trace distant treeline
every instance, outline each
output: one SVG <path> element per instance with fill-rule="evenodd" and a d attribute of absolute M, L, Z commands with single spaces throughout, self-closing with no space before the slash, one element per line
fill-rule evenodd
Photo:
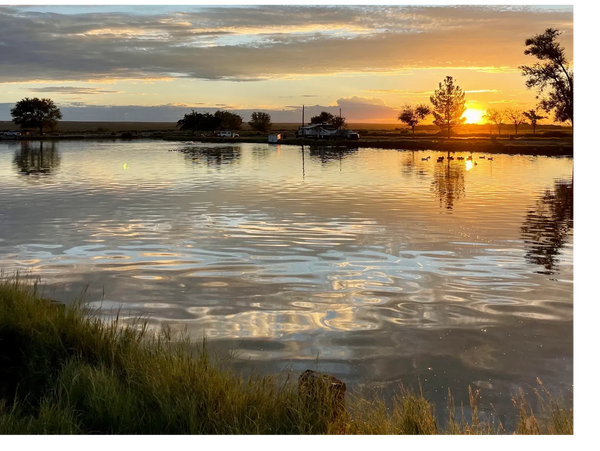
<path fill-rule="evenodd" d="M 60 133 L 101 133 L 148 132 L 173 132 L 177 130 L 176 122 L 96 122 L 60 121 Z M 351 123 L 347 126 L 354 130 L 371 133 L 379 131 L 386 132 L 401 132 L 402 129 L 407 130 L 396 123 L 383 124 L 375 123 Z M 489 124 L 465 124 L 456 128 L 455 132 L 459 134 L 497 134 L 496 126 L 491 132 Z M 573 127 L 550 124 L 546 125 L 537 125 L 536 134 L 543 135 L 544 132 L 555 131 L 571 133 Z M 288 132 L 297 130 L 301 123 L 280 123 L 274 122 L 270 128 L 274 131 Z M 440 128 L 433 124 L 417 125 L 416 133 L 438 133 Z M 0 121 L 0 131 L 15 130 L 15 124 L 11 121 Z M 521 126 L 520 133 L 531 130 L 531 126 L 526 124 Z M 241 131 L 251 131 L 250 126 L 245 123 L 241 126 Z M 510 130 L 507 126 L 503 133 L 509 134 Z"/>

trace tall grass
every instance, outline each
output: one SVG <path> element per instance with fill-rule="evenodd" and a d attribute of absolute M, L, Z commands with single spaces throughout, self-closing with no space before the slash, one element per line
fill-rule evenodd
<path fill-rule="evenodd" d="M 244 378 L 229 369 L 225 362 L 209 358 L 206 343 L 195 345 L 183 337 L 174 340 L 167 328 L 157 334 L 149 334 L 145 323 L 141 322 L 135 327 L 122 327 L 117 318 L 109 324 L 102 321 L 78 301 L 65 308 L 45 299 L 37 284 L 29 285 L 16 278 L 0 284 L 0 433 L 7 434 L 443 434 L 480 434 L 505 433 L 502 429 L 480 421 L 476 404 L 476 394 L 470 391 L 472 422 L 456 421 L 454 404 L 448 406 L 448 424 L 439 426 L 434 409 L 422 393 L 401 387 L 390 409 L 381 398 L 347 394 L 345 405 L 340 405 L 334 393 L 325 386 L 318 386 L 307 395 L 289 375 Z M 517 433 L 573 434 L 573 414 L 558 403 L 542 388 L 546 400 L 539 417 L 535 416 L 522 394 L 514 399 L 519 421 Z"/>

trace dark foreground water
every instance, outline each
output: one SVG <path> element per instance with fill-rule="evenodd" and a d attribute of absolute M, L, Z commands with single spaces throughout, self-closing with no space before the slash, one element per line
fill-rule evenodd
<path fill-rule="evenodd" d="M 153 327 L 167 324 L 198 339 L 206 336 L 217 349 L 235 350 L 235 367 L 260 373 L 319 368 L 347 381 L 351 388 L 379 386 L 388 394 L 402 382 L 410 386 L 420 380 L 426 393 L 443 412 L 448 386 L 457 400 L 467 402 L 466 387 L 480 388 L 484 409 L 492 403 L 501 417 L 512 409 L 509 396 L 522 386 L 529 393 L 538 376 L 549 390 L 572 403 L 573 375 L 573 205 L 572 158 L 495 155 L 492 161 L 475 152 L 472 161 L 435 162 L 440 153 L 369 149 L 337 151 L 326 148 L 250 144 L 193 146 L 166 142 L 0 142 L 0 265 L 6 277 L 18 269 L 44 280 L 48 295 L 69 302 L 89 283 L 86 299 L 108 316 L 120 309 L 124 320 L 145 316 Z M 190 153 L 168 151 L 182 148 Z"/>

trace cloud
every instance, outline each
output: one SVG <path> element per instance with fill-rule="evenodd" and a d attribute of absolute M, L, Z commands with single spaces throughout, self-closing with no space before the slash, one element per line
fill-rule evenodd
<path fill-rule="evenodd" d="M 371 105 L 384 106 L 385 104 L 381 99 L 373 98 L 367 98 L 355 96 L 348 98 L 342 98 L 337 100 L 338 105 L 342 106 L 361 105 Z"/>
<path fill-rule="evenodd" d="M 303 98 L 307 98 L 324 97 L 320 95 L 291 95 L 289 96 L 279 96 L 279 98 L 296 98 L 300 97 Z"/>
<path fill-rule="evenodd" d="M 107 90 L 99 88 L 74 87 L 66 86 L 61 86 L 59 87 L 52 87 L 30 88 L 29 91 L 39 93 L 56 93 L 72 95 L 87 94 L 85 95 L 108 94 L 112 94 L 121 93 L 124 91 Z"/>
<path fill-rule="evenodd" d="M 354 121 L 377 122 L 396 122 L 398 114 L 398 108 L 387 106 L 383 100 L 375 98 L 367 98 L 356 96 L 348 98 L 341 98 L 337 100 L 337 104 L 342 108 L 342 116 L 349 118 Z"/>
<path fill-rule="evenodd" d="M 190 104 L 181 103 L 149 106 L 129 105 L 122 106 L 112 105 L 99 105 L 72 101 L 58 104 L 65 121 L 105 121 L 176 122 L 192 109 L 203 113 L 207 112 L 213 113 L 220 109 L 234 112 L 242 116 L 245 121 L 249 120 L 253 111 L 262 111 L 270 114 L 273 122 L 281 122 L 302 123 L 302 105 L 292 105 L 282 109 L 261 108 L 247 109 L 237 108 L 233 105 L 220 106 L 216 105 L 210 106 L 198 103 Z M 342 114 L 347 120 L 355 122 L 382 122 L 395 123 L 397 118 L 397 109 L 386 105 L 379 99 L 362 98 L 355 96 L 350 98 L 339 99 L 336 105 L 304 105 L 305 121 L 309 122 L 311 117 L 318 115 L 324 110 L 338 116 L 341 107 Z M 14 103 L 0 103 L 0 121 L 11 121 L 10 109 L 14 107 Z"/>
<path fill-rule="evenodd" d="M 444 68 L 459 67 L 491 72 L 515 71 L 518 65 L 532 60 L 523 54 L 525 39 L 550 26 L 558 26 L 565 31 L 561 42 L 572 55 L 573 10 L 562 11 L 517 7 L 417 7 L 383 6 L 362 7 L 348 6 L 232 6 L 227 8 L 205 7 L 178 13 L 146 7 L 143 14 L 127 14 L 118 10 L 110 13 L 87 13 L 85 8 L 74 7 L 75 14 L 58 14 L 48 7 L 41 12 L 19 7 L 0 7 L 0 44 L 3 67 L 0 73 L 0 83 L 38 79 L 42 73 L 46 80 L 150 79 L 164 77 L 187 77 L 210 80 L 251 81 L 321 74 L 364 73 L 389 73 L 401 70 L 433 67 Z"/>

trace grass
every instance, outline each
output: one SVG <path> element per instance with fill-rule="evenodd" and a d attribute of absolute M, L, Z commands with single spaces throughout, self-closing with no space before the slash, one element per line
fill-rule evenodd
<path fill-rule="evenodd" d="M 45 298 L 39 285 L 26 283 L 17 277 L 0 282 L 0 433 L 5 434 L 489 434 L 506 433 L 502 425 L 483 421 L 477 410 L 477 393 L 469 389 L 471 421 L 456 420 L 456 407 L 449 391 L 446 424 L 439 424 L 434 407 L 422 393 L 401 386 L 390 407 L 378 396 L 347 394 L 343 405 L 327 386 L 316 384 L 308 391 L 299 389 L 298 384 L 287 375 L 244 378 L 230 370 L 225 361 L 210 359 L 205 342 L 196 346 L 184 337 L 172 337 L 168 328 L 152 335 L 142 321 L 135 327 L 121 327 L 118 317 L 108 323 L 102 321 L 78 299 L 69 306 L 62 306 Z M 541 402 L 536 415 L 521 392 L 512 399 L 516 410 L 517 434 L 573 434 L 573 411 L 566 409 L 542 387 L 537 394 Z"/>

